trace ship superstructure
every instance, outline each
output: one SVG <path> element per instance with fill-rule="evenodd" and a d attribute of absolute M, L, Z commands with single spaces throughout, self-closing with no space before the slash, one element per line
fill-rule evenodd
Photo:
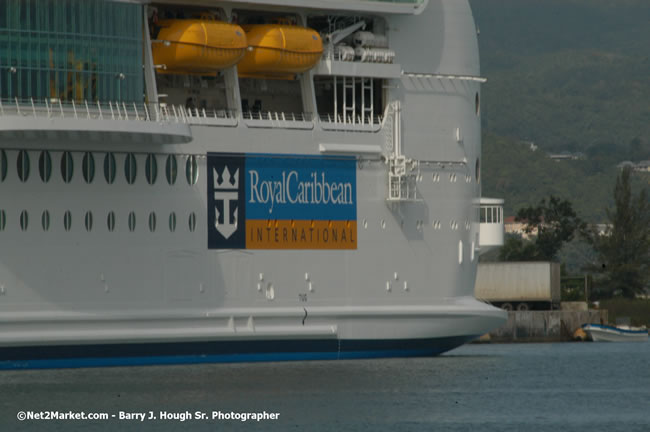
<path fill-rule="evenodd" d="M 0 336 L 0 367 L 44 367 L 185 362 L 435 355 L 481 335 L 505 321 L 505 313 L 472 298 L 479 251 L 502 243 L 501 200 L 486 200 L 481 210 L 480 77 L 476 33 L 470 8 L 464 0 L 373 1 L 298 0 L 126 2 L 102 0 L 69 0 L 64 6 L 40 0 L 0 1 Z"/>

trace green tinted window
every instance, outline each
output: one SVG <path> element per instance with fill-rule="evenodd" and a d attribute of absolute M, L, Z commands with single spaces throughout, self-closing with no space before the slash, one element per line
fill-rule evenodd
<path fill-rule="evenodd" d="M 107 183 L 112 185 L 115 180 L 116 172 L 116 163 L 115 156 L 111 153 L 106 153 L 104 160 L 104 175 Z"/>
<path fill-rule="evenodd" d="M 36 100 L 55 98 L 65 101 L 143 101 L 142 51 L 142 6 L 134 3 L 94 0 L 0 0 L 0 94 L 2 98 Z"/>
<path fill-rule="evenodd" d="M 137 164 L 135 156 L 131 153 L 126 155 L 124 167 L 125 175 L 126 179 L 129 184 L 133 184 L 135 182 L 137 174 Z"/>
<path fill-rule="evenodd" d="M 52 171 L 52 162 L 51 157 L 48 151 L 42 151 L 39 160 L 39 173 L 41 178 L 43 182 L 47 183 L 50 179 Z"/>
<path fill-rule="evenodd" d="M 82 170 L 84 179 L 86 183 L 90 183 L 93 181 L 95 173 L 95 163 L 93 154 L 89 152 L 86 152 L 83 157 L 82 164 Z"/>
<path fill-rule="evenodd" d="M 74 169 L 73 158 L 71 152 L 63 152 L 61 159 L 61 171 L 62 177 L 65 183 L 70 183 L 73 177 Z"/>

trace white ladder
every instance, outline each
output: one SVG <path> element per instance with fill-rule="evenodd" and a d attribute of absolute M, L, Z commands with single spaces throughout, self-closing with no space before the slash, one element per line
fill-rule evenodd
<path fill-rule="evenodd" d="M 356 78 L 343 76 L 342 78 L 343 90 L 343 111 L 344 123 L 348 123 L 348 116 L 351 116 L 351 124 L 356 124 L 356 117 L 355 113 L 356 109 Z"/>
<path fill-rule="evenodd" d="M 361 94 L 362 102 L 361 100 L 362 110 L 361 123 L 365 124 L 367 118 L 370 124 L 373 124 L 374 108 L 374 87 L 373 89 L 374 80 L 371 78 L 361 78 Z"/>

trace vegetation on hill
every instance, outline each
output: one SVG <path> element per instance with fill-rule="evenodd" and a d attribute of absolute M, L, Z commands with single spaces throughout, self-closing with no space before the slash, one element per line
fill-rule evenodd
<path fill-rule="evenodd" d="M 650 158 L 650 56 L 647 43 L 650 38 L 650 2 L 643 0 L 608 1 L 603 0 L 472 0 L 471 4 L 480 33 L 479 39 L 482 73 L 489 80 L 483 89 L 483 104 L 482 115 L 485 129 L 496 134 L 534 142 L 546 151 L 584 151 L 604 146 L 618 151 L 619 161 L 627 159 L 641 160 Z M 636 138 L 639 145 L 633 155 L 627 151 L 630 144 Z"/>
<path fill-rule="evenodd" d="M 542 150 L 531 151 L 528 145 L 515 140 L 488 133 L 484 135 L 483 146 L 483 196 L 505 198 L 504 215 L 515 215 L 520 208 L 535 205 L 544 198 L 553 195 L 571 201 L 574 209 L 583 220 L 592 223 L 605 221 L 605 208 L 613 203 L 611 193 L 613 189 L 618 171 L 613 163 L 604 163 L 599 159 L 560 161 L 551 160 Z"/>
<path fill-rule="evenodd" d="M 479 33 L 482 75 L 489 79 L 482 89 L 483 155 L 483 196 L 505 198 L 504 214 L 511 216 L 551 195 L 570 202 L 578 217 L 588 223 L 608 223 L 607 208 L 614 208 L 614 191 L 621 161 L 650 160 L 650 27 L 650 1 L 644 0 L 509 0 L 470 0 Z M 582 238 L 565 243 L 557 255 L 571 274 L 603 261 L 604 255 Z M 634 194 L 650 185 L 650 173 L 631 173 L 631 189 Z M 548 153 L 581 152 L 585 156 L 579 160 L 551 160 Z M 511 252 L 527 252 L 521 240 L 509 238 Z M 480 260 L 498 259 L 496 251 Z M 539 149 L 531 151 L 530 143 L 534 143 Z M 602 288 L 605 279 L 594 282 Z"/>
<path fill-rule="evenodd" d="M 505 215 L 514 215 L 520 208 L 534 205 L 549 194 L 571 201 L 578 215 L 587 222 L 605 223 L 605 209 L 613 204 L 611 193 L 618 173 L 617 164 L 625 160 L 637 161 L 650 159 L 650 54 L 647 43 L 650 38 L 650 3 L 646 0 L 544 0 L 470 0 L 478 28 L 482 73 L 489 80 L 483 87 L 482 101 L 484 177 L 483 196 L 505 197 Z M 584 160 L 552 161 L 546 155 L 564 151 L 585 153 Z M 650 174 L 634 174 L 634 188 L 650 184 Z M 534 153 L 522 142 L 533 142 L 540 148 Z"/>

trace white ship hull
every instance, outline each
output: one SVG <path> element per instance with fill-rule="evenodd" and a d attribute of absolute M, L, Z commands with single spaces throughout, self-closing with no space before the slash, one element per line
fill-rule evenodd
<path fill-rule="evenodd" d="M 385 6 L 388 36 L 398 65 L 337 65 L 349 70 L 398 76 L 382 78 L 384 106 L 381 121 L 368 124 L 323 120 L 323 115 L 288 120 L 284 113 L 253 118 L 242 113 L 223 118 L 190 108 L 181 111 L 171 106 L 145 110 L 136 106 L 79 104 L 71 107 L 4 102 L 0 123 L 1 145 L 8 167 L 0 185 L 2 204 L 0 219 L 0 368 L 87 366 L 164 363 L 435 355 L 458 346 L 506 322 L 506 313 L 472 298 L 479 250 L 480 136 L 478 53 L 472 13 L 463 1 L 431 0 L 425 9 L 405 12 L 404 5 Z M 316 104 L 313 76 L 328 73 L 324 62 L 299 80 L 304 107 Z M 392 166 L 407 168 L 402 187 L 391 189 L 388 173 Z M 415 37 L 433 41 L 425 54 L 410 49 Z M 305 2 L 310 11 L 321 7 L 326 15 L 327 2 Z M 238 104 L 243 98 L 237 89 L 227 96 Z M 276 86 L 280 100 L 284 84 L 271 81 L 262 85 Z M 42 178 L 51 157 L 51 178 Z M 25 174 L 25 160 L 31 161 L 31 174 Z M 88 157 L 94 159 L 90 182 Z M 153 71 L 146 92 L 151 95 Z"/>

